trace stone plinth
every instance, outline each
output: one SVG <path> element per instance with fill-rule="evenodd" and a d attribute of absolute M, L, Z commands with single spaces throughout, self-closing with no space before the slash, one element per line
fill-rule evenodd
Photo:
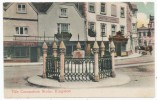
<path fill-rule="evenodd" d="M 83 50 L 75 50 L 73 53 L 73 58 L 84 58 L 85 56 L 85 51 Z"/>

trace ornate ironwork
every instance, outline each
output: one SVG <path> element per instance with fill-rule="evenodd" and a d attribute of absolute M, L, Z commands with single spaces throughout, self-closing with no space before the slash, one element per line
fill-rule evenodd
<path fill-rule="evenodd" d="M 49 56 L 46 58 L 46 74 L 47 78 L 57 79 L 58 80 L 59 79 L 60 71 L 59 72 L 60 68 L 60 61 L 59 57 Z"/>
<path fill-rule="evenodd" d="M 112 63 L 111 56 L 105 56 L 103 57 L 99 57 L 99 78 L 101 79 L 109 77 L 111 77 L 112 69 Z"/>
<path fill-rule="evenodd" d="M 65 73 L 65 80 L 68 81 L 89 81 L 93 79 L 94 75 L 94 58 L 65 58 L 65 71 L 64 69 Z"/>

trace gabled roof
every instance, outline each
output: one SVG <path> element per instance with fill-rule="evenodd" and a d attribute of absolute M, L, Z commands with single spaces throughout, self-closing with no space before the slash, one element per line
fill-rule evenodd
<path fill-rule="evenodd" d="M 43 2 L 32 2 L 32 5 L 36 8 L 38 12 L 42 13 L 46 13 L 46 12 L 50 7 L 53 3 L 51 2 L 41 3 Z"/>
<path fill-rule="evenodd" d="M 5 10 L 13 3 L 9 2 L 5 2 L 4 4 L 3 2 L 3 10 Z"/>

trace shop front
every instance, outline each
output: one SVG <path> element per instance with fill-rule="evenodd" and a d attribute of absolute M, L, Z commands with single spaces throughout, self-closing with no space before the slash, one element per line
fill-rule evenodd
<path fill-rule="evenodd" d="M 109 37 L 110 42 L 112 39 L 115 45 L 115 56 L 128 56 L 128 51 L 127 53 L 126 47 L 128 39 L 129 38 L 126 38 L 122 35 L 120 31 L 118 31 L 115 36 L 111 37 Z"/>
<path fill-rule="evenodd" d="M 4 62 L 37 62 L 39 57 L 38 58 L 39 54 L 39 50 L 38 47 L 37 42 L 29 42 L 13 41 L 4 41 Z"/>

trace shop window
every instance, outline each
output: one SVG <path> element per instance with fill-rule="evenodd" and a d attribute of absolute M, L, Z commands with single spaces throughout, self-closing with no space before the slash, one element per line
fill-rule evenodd
<path fill-rule="evenodd" d="M 17 47 L 15 48 L 14 49 L 14 58 L 28 58 L 29 56 L 29 48 L 25 47 Z"/>

